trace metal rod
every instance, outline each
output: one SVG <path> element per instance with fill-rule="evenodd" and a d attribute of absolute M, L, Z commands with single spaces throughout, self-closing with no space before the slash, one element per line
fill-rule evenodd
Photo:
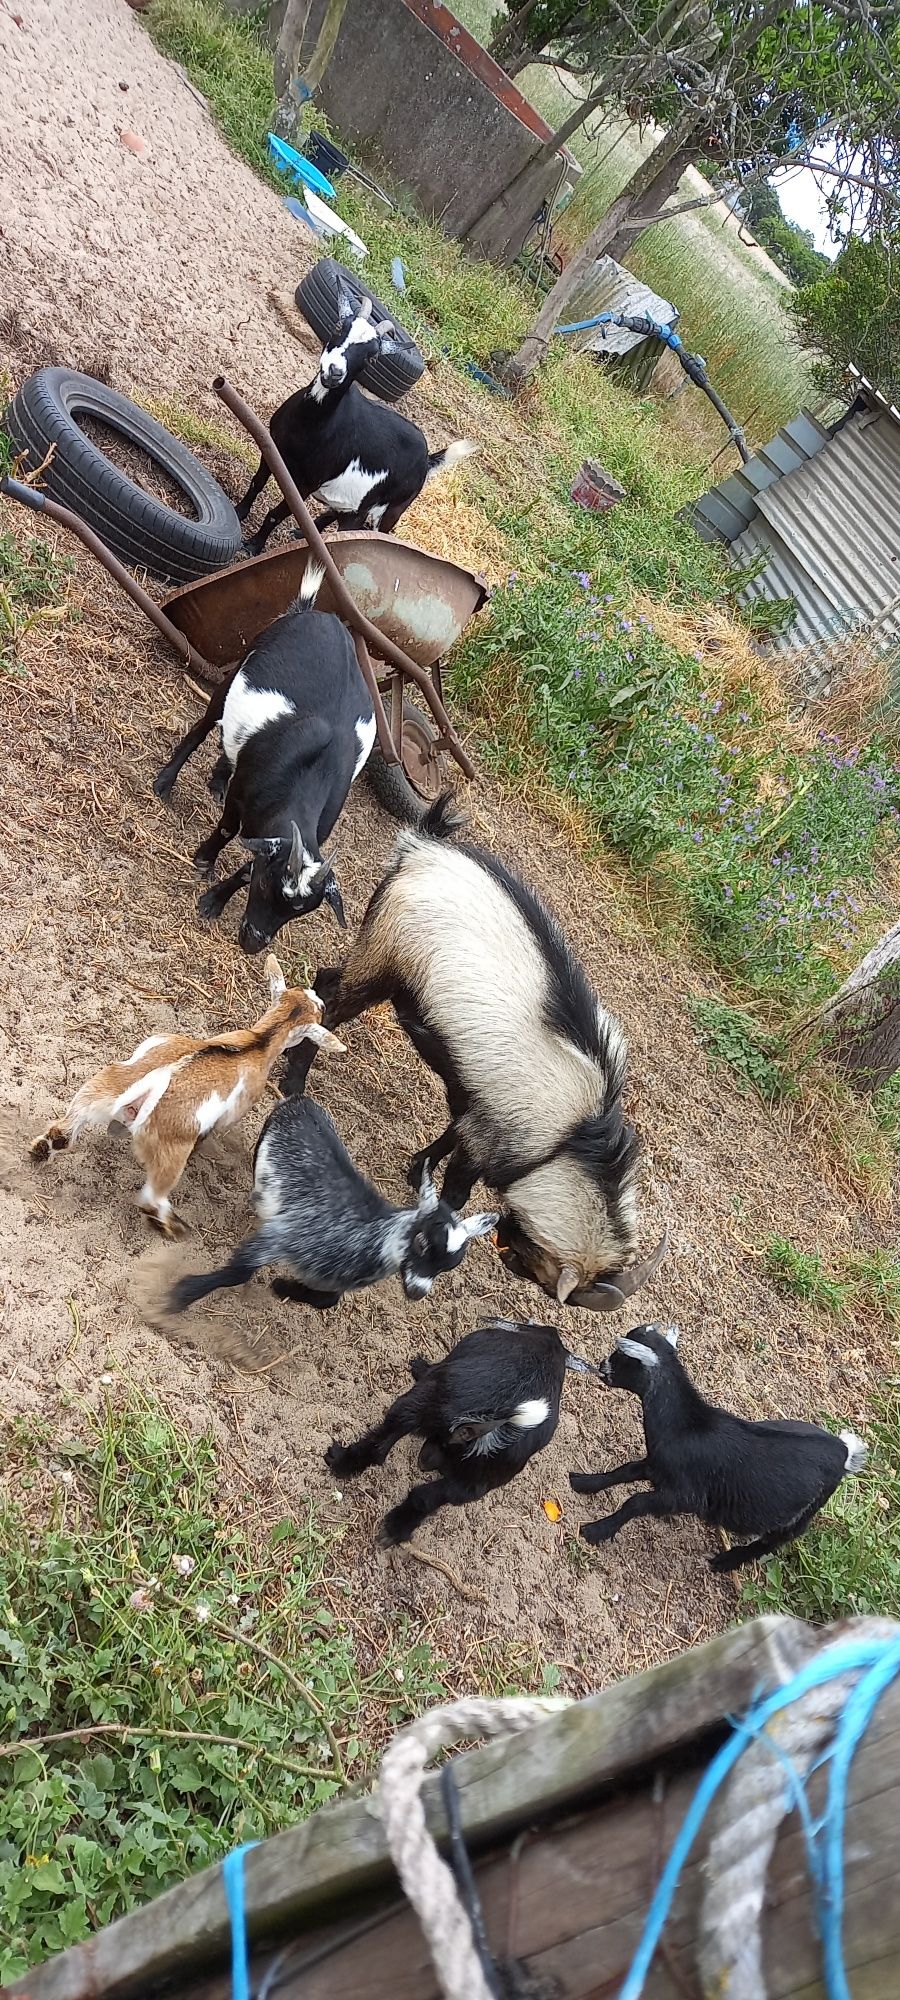
<path fill-rule="evenodd" d="M 97 558 L 136 605 L 140 608 L 186 665 L 211 685 L 216 677 L 212 666 L 190 643 L 184 634 L 171 622 L 158 604 L 114 555 L 96 533 L 73 512 L 37 490 L 6 475 L 0 481 L 0 493 L 19 502 L 35 512 L 44 514 L 76 535 Z"/>
<path fill-rule="evenodd" d="M 309 510 L 266 428 L 250 407 L 224 377 L 217 377 L 212 385 L 214 391 L 252 437 L 278 485 L 311 550 L 324 567 L 341 614 L 352 630 L 359 633 L 378 656 L 399 670 L 419 687 L 441 728 L 448 749 L 469 780 L 476 778 L 475 766 L 462 747 L 428 673 L 405 653 L 359 610 Z"/>
<path fill-rule="evenodd" d="M 368 650 L 362 634 L 355 630 L 353 637 L 358 662 L 372 700 L 379 746 L 385 763 L 393 765 L 401 761 L 388 721 L 381 693 L 377 683 Z"/>

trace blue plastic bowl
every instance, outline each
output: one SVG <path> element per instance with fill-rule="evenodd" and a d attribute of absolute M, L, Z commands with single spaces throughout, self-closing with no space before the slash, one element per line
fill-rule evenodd
<path fill-rule="evenodd" d="M 268 133 L 268 144 L 274 163 L 283 170 L 292 173 L 299 180 L 327 199 L 334 200 L 336 196 L 334 186 L 310 161 L 274 133 Z"/>

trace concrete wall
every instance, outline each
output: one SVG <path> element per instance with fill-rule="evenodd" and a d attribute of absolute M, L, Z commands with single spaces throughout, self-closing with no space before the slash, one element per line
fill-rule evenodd
<path fill-rule="evenodd" d="M 520 96 L 508 78 L 443 7 L 430 0 L 349 0 L 334 54 L 316 98 L 335 133 L 346 142 L 348 150 L 377 167 L 411 194 L 420 208 L 451 237 L 463 238 L 508 181 L 536 154 L 550 130 L 531 107 L 526 106 L 528 124 L 507 107 Z M 560 160 L 553 155 L 534 184 L 534 213 L 545 194 L 554 193 L 560 178 Z M 307 46 L 311 47 L 324 13 L 326 0 L 313 0 Z"/>

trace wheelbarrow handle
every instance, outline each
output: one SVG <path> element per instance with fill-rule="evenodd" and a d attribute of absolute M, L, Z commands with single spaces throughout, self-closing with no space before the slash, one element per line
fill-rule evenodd
<path fill-rule="evenodd" d="M 4 475 L 0 480 L 0 493 L 24 505 L 37 512 L 45 511 L 45 496 L 38 490 L 8 475 Z"/>

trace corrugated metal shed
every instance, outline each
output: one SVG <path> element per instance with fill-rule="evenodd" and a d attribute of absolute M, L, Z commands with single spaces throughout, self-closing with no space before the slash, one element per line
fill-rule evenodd
<path fill-rule="evenodd" d="M 648 315 L 663 326 L 674 327 L 680 315 L 674 305 L 654 293 L 631 273 L 610 257 L 606 256 L 596 260 L 567 306 L 565 316 L 569 323 L 581 321 L 606 310 L 631 316 Z M 578 351 L 593 351 L 612 356 L 624 355 L 640 345 L 644 337 L 626 329 L 607 325 L 572 337 L 572 343 Z"/>
<path fill-rule="evenodd" d="M 788 425 L 754 459 L 695 503 L 690 516 L 704 539 L 728 541 L 734 561 L 745 566 L 763 561 L 766 567 L 748 584 L 743 600 L 795 598 L 799 614 L 791 630 L 774 641 L 783 650 L 795 650 L 855 629 L 870 626 L 885 643 L 900 640 L 900 414 L 857 370 L 851 371 L 857 396 L 849 410 L 828 430 L 804 411 Z"/>

